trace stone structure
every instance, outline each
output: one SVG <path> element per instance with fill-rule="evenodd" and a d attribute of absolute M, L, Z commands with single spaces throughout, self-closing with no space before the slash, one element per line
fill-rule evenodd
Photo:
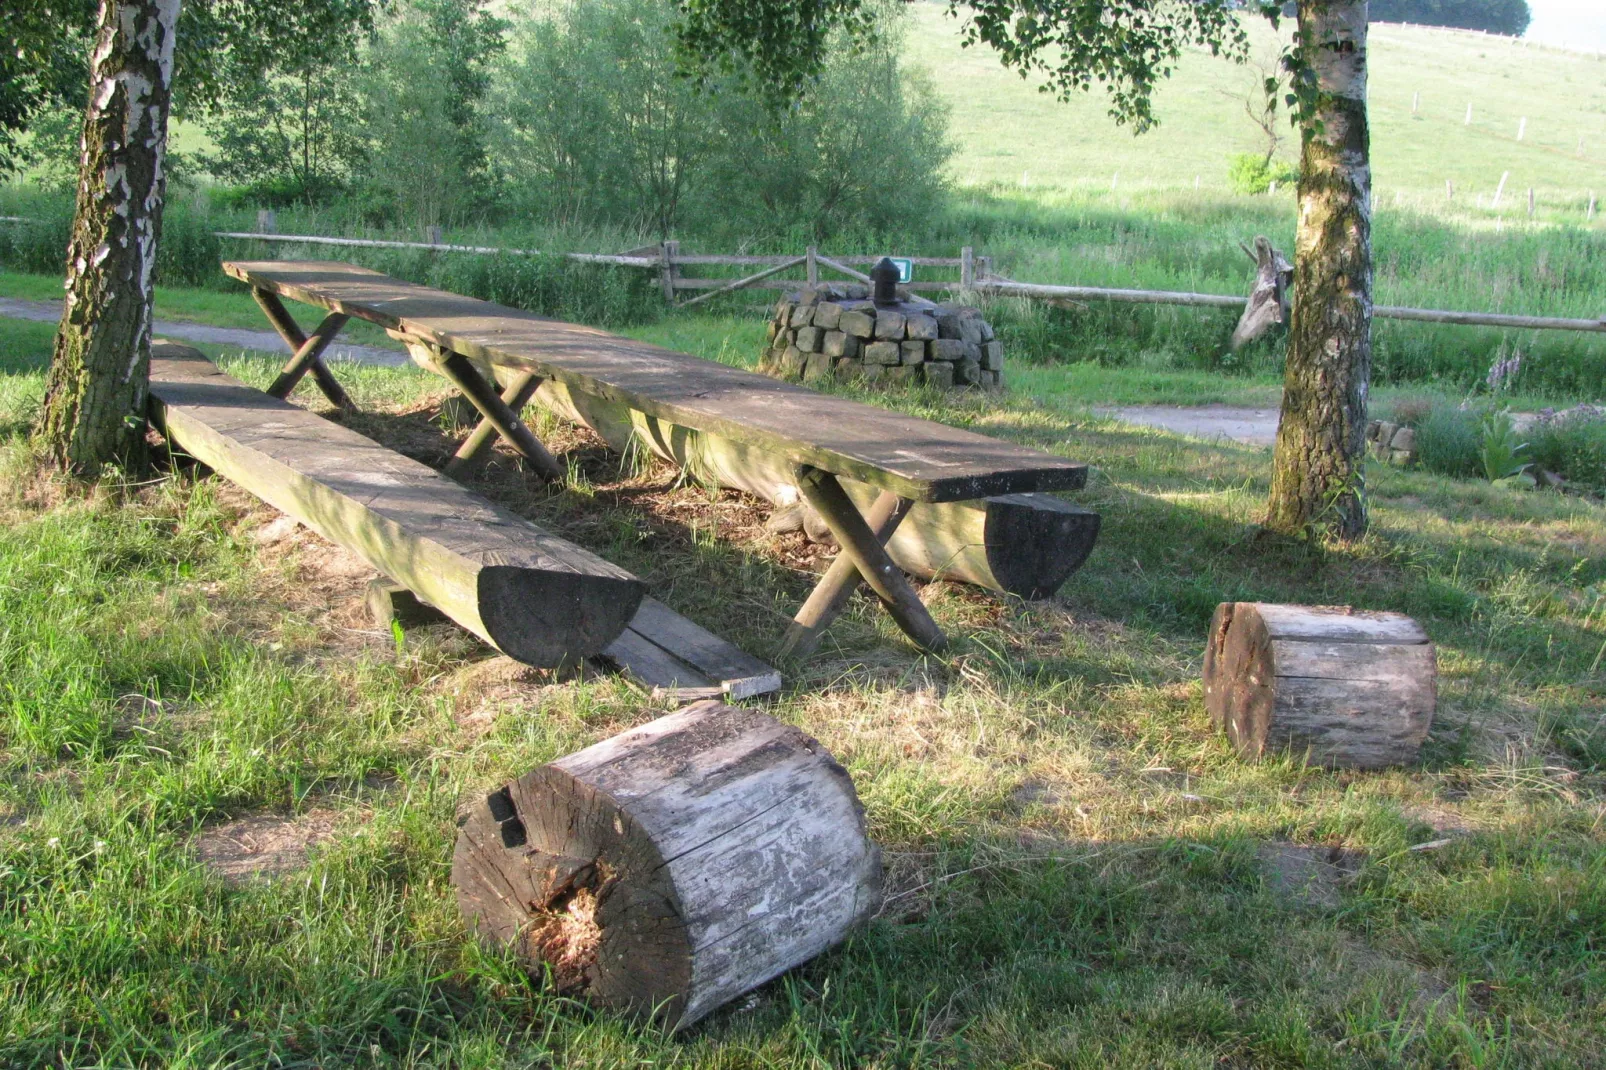
<path fill-rule="evenodd" d="M 781 379 L 815 382 L 832 377 L 893 384 L 927 384 L 948 389 L 970 386 L 998 389 L 1002 388 L 1002 344 L 976 308 L 949 304 L 933 304 L 898 290 L 896 303 L 882 308 L 870 301 L 868 288 L 861 285 L 824 285 L 786 294 L 776 307 L 760 369 Z"/>
<path fill-rule="evenodd" d="M 1369 422 L 1367 437 L 1373 455 L 1382 462 L 1399 466 L 1410 466 L 1415 460 L 1415 430 L 1408 426 L 1375 420 Z"/>

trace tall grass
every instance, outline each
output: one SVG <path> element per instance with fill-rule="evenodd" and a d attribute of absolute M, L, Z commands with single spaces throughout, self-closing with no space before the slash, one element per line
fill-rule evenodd
<path fill-rule="evenodd" d="M 954 192 L 943 211 L 885 248 L 869 237 L 847 238 L 827 252 L 956 256 L 961 245 L 973 245 L 1001 275 L 1032 282 L 1234 294 L 1247 293 L 1254 267 L 1238 245 L 1263 233 L 1285 252 L 1293 247 L 1293 196 L 1245 198 L 1183 191 L 1044 193 L 974 189 Z M 1375 221 L 1376 301 L 1381 304 L 1595 319 L 1606 290 L 1606 235 L 1553 225 L 1491 230 L 1427 214 L 1384 212 Z M 1275 337 L 1244 353 L 1232 354 L 1225 345 L 1236 316 L 1230 312 L 1174 306 L 1089 303 L 1072 309 L 1018 301 L 991 305 L 1012 360 L 1038 363 L 1093 362 L 1109 367 L 1267 372 L 1281 368 L 1281 343 Z M 1373 329 L 1373 380 L 1380 385 L 1423 383 L 1470 393 L 1479 390 L 1491 365 L 1520 355 L 1520 370 L 1506 389 L 1573 400 L 1596 400 L 1606 393 L 1606 336 L 1584 332 L 1506 330 L 1377 319 Z M 666 312 L 653 272 L 581 265 L 555 257 L 495 257 L 353 249 L 333 254 L 416 281 L 546 314 L 606 326 L 653 322 Z M 226 287 L 216 266 L 219 257 L 329 257 L 329 249 L 218 240 L 209 231 L 254 226 L 241 213 L 210 210 L 204 193 L 181 198 L 168 209 L 158 266 L 160 282 Z M 0 263 L 17 270 L 58 273 L 68 224 L 66 201 L 12 188 L 0 191 L 0 212 L 40 218 L 39 224 L 0 224 Z M 450 237 L 499 247 L 617 251 L 641 240 L 622 232 L 574 232 L 490 224 Z M 310 210 L 280 216 L 281 232 L 366 234 L 359 222 Z M 745 291 L 722 301 L 734 310 L 768 298 L 763 291 Z M 800 249 L 775 240 L 750 244 L 746 251 L 796 253 Z M 726 252 L 689 234 L 682 237 L 684 251 Z M 921 268 L 920 278 L 952 278 L 953 271 Z"/>

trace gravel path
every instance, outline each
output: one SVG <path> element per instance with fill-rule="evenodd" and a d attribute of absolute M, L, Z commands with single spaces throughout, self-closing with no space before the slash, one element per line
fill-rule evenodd
<path fill-rule="evenodd" d="M 1095 409 L 1098 414 L 1126 422 L 1208 439 L 1220 439 L 1256 446 L 1272 446 L 1275 441 L 1279 417 L 1279 409 L 1232 406 L 1216 404 L 1195 407 L 1153 406 L 1135 406 Z"/>
<path fill-rule="evenodd" d="M 289 348 L 276 332 L 215 327 L 191 322 L 156 320 L 153 327 L 154 336 L 228 346 L 260 351 L 290 353 Z M 344 344 L 337 341 L 325 351 L 325 359 L 391 366 L 400 366 L 409 363 L 406 353 L 372 346 Z M 62 306 L 61 301 L 31 301 L 0 297 L 0 317 L 54 323 L 60 321 Z"/>

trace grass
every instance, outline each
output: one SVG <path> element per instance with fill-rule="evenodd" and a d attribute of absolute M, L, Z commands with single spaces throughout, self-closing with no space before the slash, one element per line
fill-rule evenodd
<path fill-rule="evenodd" d="M 1251 525 L 1270 478 L 1267 454 L 1131 428 L 1017 392 L 998 400 L 889 395 L 887 403 L 1091 461 L 1097 473 L 1078 499 L 1106 517 L 1099 548 L 1056 599 L 1010 604 L 954 584 L 926 588 L 932 612 L 957 642 L 944 658 L 919 657 L 860 600 L 771 710 L 817 736 L 851 771 L 889 865 L 888 909 L 853 939 L 676 1039 L 585 1009 L 466 938 L 447 879 L 458 797 L 655 716 L 653 702 L 617 680 L 498 676 L 484 649 L 449 626 L 381 635 L 361 615 L 366 573 L 310 534 L 263 542 L 271 512 L 220 481 L 178 474 L 81 490 L 52 480 L 14 435 L 26 415 L 4 401 L 0 506 L 0 1065 L 815 1066 L 1602 1066 L 1606 989 L 1606 721 L 1606 510 L 1591 501 L 1387 469 L 1373 471 L 1373 533 L 1350 548 L 1258 541 Z M 1287 759 L 1243 764 L 1207 722 L 1198 682 L 1204 623 L 1223 598 L 1340 603 L 1413 613 L 1439 646 L 1439 717 L 1419 765 L 1373 774 L 1327 773 Z M 575 465 L 567 485 L 543 489 L 503 454 L 478 489 L 642 575 L 655 594 L 698 621 L 764 654 L 809 585 L 817 552 L 794 536 L 768 535 L 751 500 L 683 484 L 664 467 L 624 467 L 589 438 L 549 423 L 542 434 Z M 305 868 L 276 880 L 229 884 L 197 858 L 196 841 L 246 814 L 328 815 L 334 831 Z M 427 461 L 444 459 L 436 380 L 404 367 L 365 371 L 354 426 Z M 750 324 L 667 324 L 639 333 L 734 360 Z M 6 325 L 3 400 L 38 392 L 38 339 Z M 232 372 L 265 383 L 277 358 L 233 354 Z"/>
<path fill-rule="evenodd" d="M 1498 213 L 1509 223 L 1526 216 L 1526 189 L 1534 186 L 1544 218 L 1582 222 L 1592 190 L 1606 194 L 1600 175 L 1606 160 L 1606 68 L 1592 52 L 1570 52 L 1462 31 L 1374 24 L 1368 42 L 1368 103 L 1376 188 L 1385 214 L 1397 205 L 1465 215 L 1489 225 Z M 950 170 L 960 186 L 1115 192 L 1117 198 L 1148 188 L 1193 189 L 1196 175 L 1203 190 L 1215 195 L 1227 189 L 1228 157 L 1234 153 L 1262 151 L 1263 136 L 1244 112 L 1244 97 L 1263 75 L 1254 65 L 1241 67 L 1198 52 L 1187 54 L 1156 94 L 1157 129 L 1138 138 L 1108 118 L 1104 95 L 1098 90 L 1061 104 L 1003 67 L 988 48 L 963 49 L 943 3 L 911 4 L 907 56 L 936 75 L 933 84 L 949 105 L 957 153 Z M 1249 18 L 1255 63 L 1275 59 L 1280 42 L 1263 19 Z M 1491 206 L 1493 194 L 1504 172 L 1510 172 L 1499 213 Z M 1297 140 L 1289 135 L 1283 153 L 1297 161 Z M 1445 180 L 1453 182 L 1457 197 L 1446 206 Z M 1472 123 L 1465 123 L 1467 103 L 1473 103 Z M 1520 121 L 1527 117 L 1522 140 L 1516 140 Z M 1412 114 L 1413 94 L 1420 94 L 1419 110 Z"/>

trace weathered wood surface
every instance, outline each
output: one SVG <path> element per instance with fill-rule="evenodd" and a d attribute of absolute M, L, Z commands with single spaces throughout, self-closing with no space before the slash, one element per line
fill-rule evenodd
<path fill-rule="evenodd" d="M 879 851 L 867 836 L 850 776 L 816 740 L 761 713 L 707 701 L 543 766 L 470 803 L 457 841 L 452 877 L 463 913 L 483 940 L 514 950 L 535 969 L 550 966 L 558 984 L 607 1008 L 657 1017 L 674 1029 L 690 1025 L 728 1001 L 821 953 L 880 908 L 882 876 Z"/>
<path fill-rule="evenodd" d="M 491 503 L 431 469 L 383 447 L 349 429 L 233 380 L 190 347 L 168 344 L 152 347 L 151 417 L 169 440 L 219 473 L 356 554 L 473 633 L 515 659 L 540 667 L 567 664 L 598 654 L 623 632 L 641 603 L 644 587 L 633 575 Z"/>
<path fill-rule="evenodd" d="M 349 318 L 337 312 L 325 318 L 310 339 L 275 294 L 265 289 L 253 287 L 252 296 L 294 355 L 268 391 L 274 397 L 287 397 L 304 371 L 310 370 L 320 390 L 331 402 L 344 411 L 356 411 L 356 407 L 322 360 L 321 352 Z"/>
<path fill-rule="evenodd" d="M 592 661 L 624 674 L 653 691 L 654 698 L 676 705 L 716 698 L 734 702 L 775 692 L 783 686 L 780 672 L 649 597 L 644 597 L 636 614 L 624 631 Z M 387 630 L 394 624 L 407 628 L 449 621 L 449 617 L 400 584 L 384 578 L 371 581 L 366 594 L 366 604 L 376 625 Z"/>
<path fill-rule="evenodd" d="M 778 652 L 783 657 L 806 657 L 817 648 L 826 629 L 846 607 L 851 596 L 863 580 L 858 565 L 851 554 L 839 553 L 790 624 Z M 911 503 L 885 490 L 863 515 L 863 522 L 883 548 L 906 517 Z"/>
<path fill-rule="evenodd" d="M 624 632 L 600 654 L 600 659 L 611 663 L 672 703 L 720 697 L 734 702 L 780 690 L 783 678 L 776 669 L 647 596 Z"/>
<path fill-rule="evenodd" d="M 1235 352 L 1259 339 L 1275 326 L 1288 322 L 1293 267 L 1264 236 L 1257 236 L 1252 257 L 1256 260 L 1257 272 L 1244 311 L 1230 338 L 1229 346 Z"/>
<path fill-rule="evenodd" d="M 648 415 L 691 430 L 715 434 L 920 501 L 969 500 L 998 494 L 1075 488 L 1085 482 L 1085 466 L 1051 454 L 774 380 L 770 377 L 615 336 L 601 330 L 544 319 L 531 314 L 405 282 L 348 264 L 315 262 L 225 262 L 226 273 L 250 285 L 358 318 L 491 364 L 535 373 L 581 392 L 618 400 Z"/>
<path fill-rule="evenodd" d="M 897 565 L 912 575 L 971 583 L 1031 599 L 1050 596 L 1089 557 L 1100 530 L 1100 514 L 1047 494 L 1013 494 L 962 502 L 914 503 L 886 546 Z M 590 428 L 618 451 L 642 448 L 707 482 L 747 491 L 783 508 L 801 500 L 791 464 L 781 455 L 656 419 L 620 401 L 572 390 L 566 384 L 547 382 L 534 394 L 534 402 L 563 418 Z M 867 510 L 880 492 L 875 486 L 844 479 L 841 484 L 862 511 Z"/>
<path fill-rule="evenodd" d="M 1319 607 L 1254 603 L 1221 603 L 1212 619 L 1204 667 L 1205 700 L 1210 714 L 1246 758 L 1286 752 L 1322 765 L 1370 769 L 1412 762 L 1430 728 L 1436 701 L 1436 657 L 1425 633 L 1413 619 L 1397 613 L 1353 611 L 1345 607 Z"/>
<path fill-rule="evenodd" d="M 510 403 L 497 392 L 493 381 L 486 378 L 471 360 L 457 353 L 410 341 L 407 346 L 414 360 L 440 374 L 458 388 L 495 432 L 531 464 L 542 477 L 549 481 L 561 480 L 566 473 L 565 468 L 522 422 Z M 479 433 L 478 427 L 471 437 Z"/>
<path fill-rule="evenodd" d="M 947 647 L 947 639 L 901 571 L 886 552 L 882 538 L 869 524 L 832 474 L 805 467 L 798 475 L 799 488 L 807 500 L 825 520 L 840 546 L 839 555 L 849 561 L 903 631 L 925 650 L 936 652 Z M 812 629 L 823 627 L 823 623 L 804 612 L 794 623 Z M 887 508 L 885 522 L 894 526 L 904 510 Z M 831 578 L 829 574 L 819 587 L 829 592 Z M 878 525 L 882 522 L 881 510 L 873 508 Z M 838 596 L 832 591 L 826 596 L 835 603 Z"/>

